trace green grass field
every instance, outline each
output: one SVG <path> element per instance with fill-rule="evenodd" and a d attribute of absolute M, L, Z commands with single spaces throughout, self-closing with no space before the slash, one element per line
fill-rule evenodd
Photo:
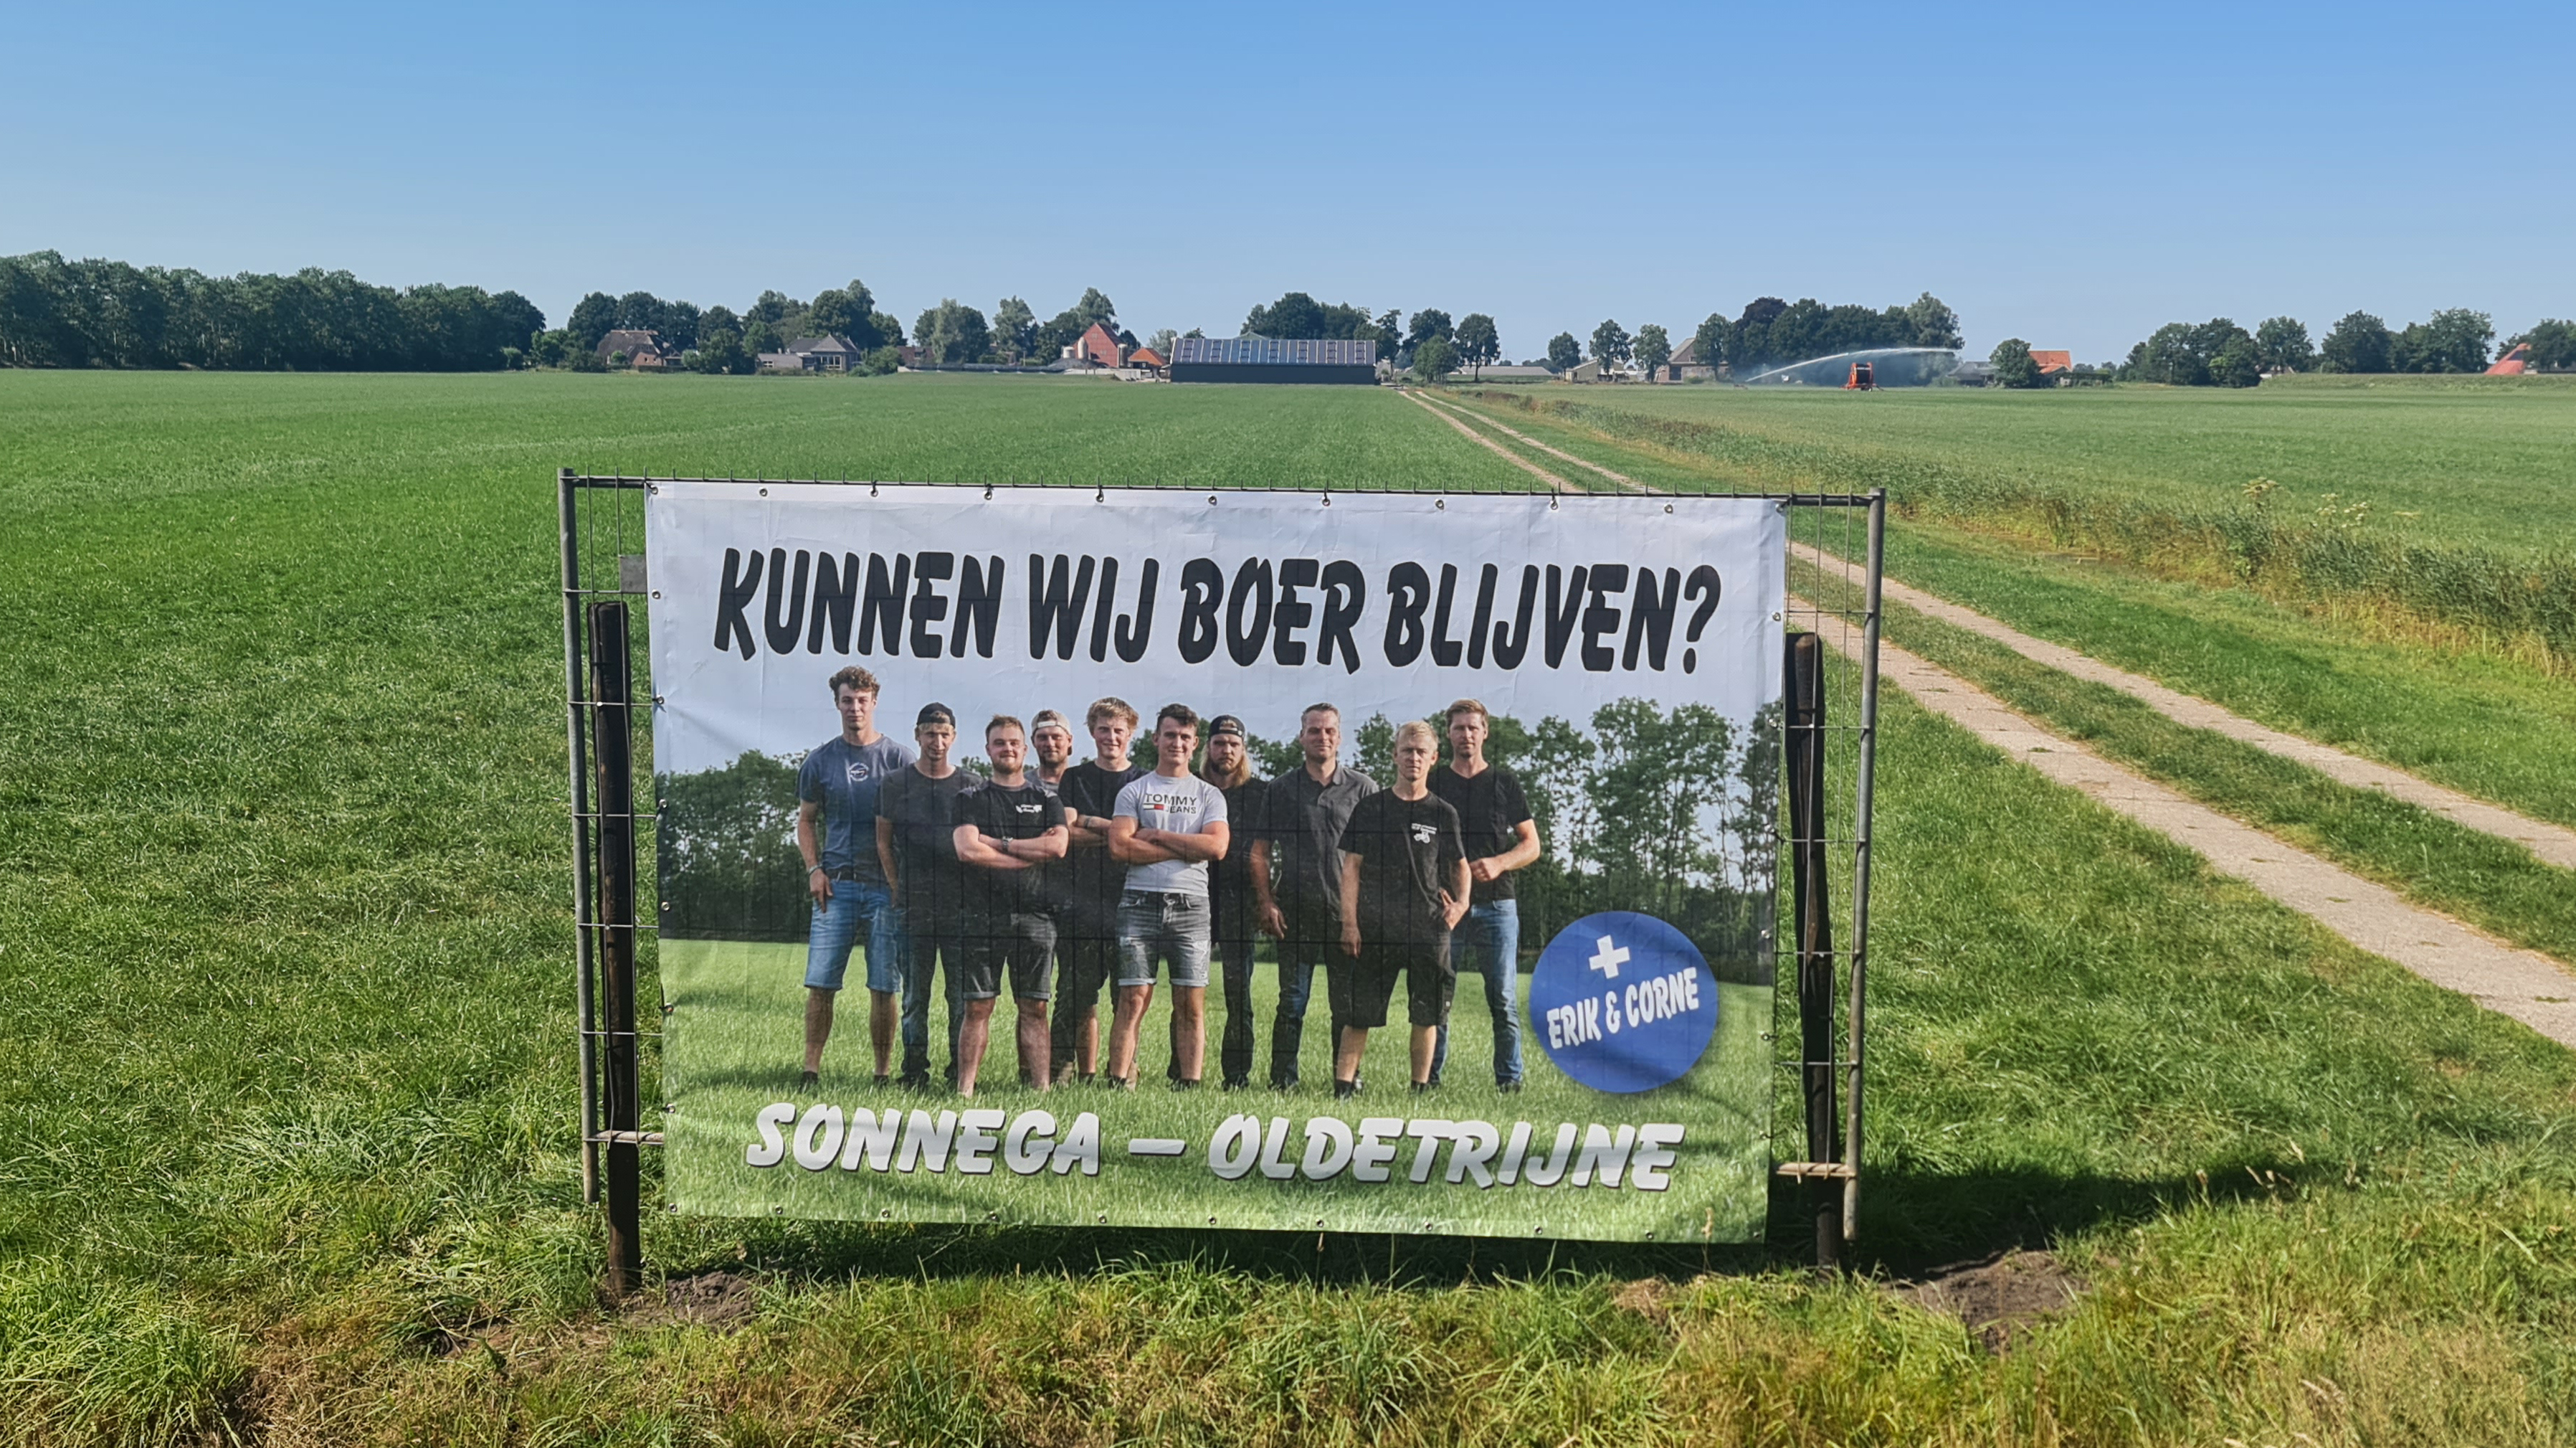
<path fill-rule="evenodd" d="M 1302 1041 L 1300 1091 L 1173 1092 L 1160 1077 L 1168 1056 L 1168 984 L 1140 1029 L 1140 1088 L 1132 1093 L 1077 1087 L 1042 1094 L 1020 1086 L 1011 1001 L 1002 1000 L 975 1105 L 1013 1114 L 1046 1109 L 1062 1124 L 1084 1111 L 1100 1116 L 1107 1140 L 1096 1181 L 1068 1174 L 804 1172 L 791 1160 L 763 1170 L 744 1164 L 754 1113 L 776 1101 L 820 1101 L 876 1111 L 961 1110 L 955 1096 L 869 1087 L 864 1032 L 838 1038 L 831 1085 L 813 1094 L 795 1090 L 802 1042 L 804 948 L 796 945 L 670 940 L 660 945 L 662 986 L 670 1005 L 662 1083 L 682 1109 L 663 1123 L 672 1140 L 665 1190 L 680 1210 L 755 1217 L 780 1206 L 802 1215 L 851 1219 L 1079 1224 L 1103 1213 L 1122 1224 L 1312 1230 L 1329 1220 L 1337 1230 L 1605 1240 L 1759 1240 L 1768 1196 L 1771 991 L 1721 984 L 1718 1034 L 1697 1072 L 1646 1097 L 1602 1097 L 1559 1073 L 1536 1041 L 1525 1039 L 1526 1090 L 1509 1098 L 1492 1089 L 1492 1046 L 1479 977 L 1463 978 L 1442 1089 L 1412 1100 L 1401 998 L 1386 1029 L 1373 1031 L 1362 1069 L 1369 1088 L 1357 1101 L 1333 1101 L 1325 1019 L 1318 1013 Z M 1239 1113 L 1289 1119 L 1292 1157 L 1305 1118 L 1424 1117 L 1534 1123 L 1544 1144 L 1563 1122 L 1674 1120 L 1693 1128 L 1667 1191 L 1483 1189 L 1399 1180 L 1372 1187 L 1352 1180 L 1224 1183 L 1209 1172 L 1207 1147 L 1223 1121 Z M 1267 951 L 1255 983 L 1256 1058 L 1266 1061 L 1277 985 Z M 1120 1148 L 1128 1137 L 1182 1138 L 1193 1150 L 1180 1159 L 1128 1159 Z M 946 1004 L 931 1003 L 933 1054 L 945 1063 Z M 1210 989 L 1208 1081 L 1224 1008 Z M 1398 1166 L 1409 1169 L 1415 1148 L 1408 1140 Z"/>
<path fill-rule="evenodd" d="M 1772 465 L 1791 470 L 1837 453 L 1975 471 L 2082 499 L 2124 501 L 2150 495 L 2184 507 L 2228 507 L 2257 476 L 2279 483 L 2279 506 L 2292 513 L 2368 502 L 2376 527 L 2430 543 L 2478 545 L 2509 553 L 2576 550 L 2576 515 L 2551 511 L 2576 491 L 2576 456 L 2565 443 L 2576 426 L 2576 378 L 2396 378 L 2292 378 L 2244 391 L 2131 386 L 2015 392 L 1997 389 L 1895 389 L 1857 395 L 1833 389 L 1627 386 L 1546 389 L 1538 396 L 1656 417 L 1715 424 L 1772 449 Z"/>
<path fill-rule="evenodd" d="M 1884 720 L 1863 1275 L 1817 1282 L 1785 1190 L 1767 1249 L 1604 1247 L 1352 1233 L 897 1226 L 654 1215 L 646 1252 L 672 1278 L 744 1274 L 752 1315 L 721 1324 L 597 1305 L 598 1218 L 578 1200 L 553 469 L 1087 478 L 1085 467 L 1181 481 L 1517 486 L 1526 476 L 1383 392 L 1130 388 L 938 378 L 818 384 L 613 377 L 354 378 L 0 374 L 0 964 L 0 1443 L 228 1442 L 993 1443 L 2568 1443 L 2576 1436 L 2576 1057 L 2315 929 L 1897 699 Z M 2051 1251 L 2084 1290 L 2000 1346 L 1872 1280 L 2016 1247 Z"/>

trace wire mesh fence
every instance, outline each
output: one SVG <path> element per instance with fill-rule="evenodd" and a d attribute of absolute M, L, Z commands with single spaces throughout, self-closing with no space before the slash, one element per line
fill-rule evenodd
<path fill-rule="evenodd" d="M 1768 499 L 1782 506 L 1788 539 L 1782 663 L 1793 728 L 1813 753 L 1803 761 L 1787 743 L 1775 846 L 1801 868 L 1780 870 L 1774 911 L 1772 1061 L 1778 1075 L 1772 1156 L 1781 1174 L 1805 1182 L 1818 1216 L 1820 1257 L 1857 1233 L 1865 1091 L 1870 848 L 1876 724 L 1878 608 L 1885 494 L 1776 493 L 1711 489 L 1680 493 L 1629 483 L 1628 493 Z M 652 595 L 644 516 L 650 489 L 663 478 L 565 472 L 558 474 L 575 946 L 574 964 L 585 1198 L 632 1216 L 632 1154 L 663 1139 L 642 1127 L 642 1103 L 660 1100 L 660 1022 L 667 1008 L 657 965 L 655 862 L 660 823 L 653 762 L 647 605 Z M 1799 767 L 1817 781 L 1805 811 L 1790 809 Z M 617 993 L 655 1005 L 639 1020 L 618 1011 Z M 1794 637 L 1813 635 L 1802 684 Z M 623 780 L 602 777 L 602 761 L 623 758 Z M 697 480 L 764 488 L 767 479 Z M 875 489 L 873 481 L 842 480 L 840 486 Z M 990 483 L 950 483 L 991 492 Z"/>

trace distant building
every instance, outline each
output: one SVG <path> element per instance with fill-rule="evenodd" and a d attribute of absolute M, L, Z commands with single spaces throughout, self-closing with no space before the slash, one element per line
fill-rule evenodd
<path fill-rule="evenodd" d="M 1127 354 L 1125 365 L 1132 368 L 1160 371 L 1169 365 L 1168 359 L 1149 346 L 1140 346 Z"/>
<path fill-rule="evenodd" d="M 1556 375 L 1544 366 L 1516 364 L 1484 365 L 1480 368 L 1470 367 L 1460 369 L 1460 374 L 1474 380 L 1546 380 Z"/>
<path fill-rule="evenodd" d="M 1595 358 L 1585 361 L 1561 375 L 1567 380 L 1580 383 L 1611 382 L 1621 382 L 1633 379 L 1634 374 L 1615 366 L 1605 364 L 1603 359 Z"/>
<path fill-rule="evenodd" d="M 1709 381 L 1716 379 L 1718 369 L 1715 365 L 1703 363 L 1697 357 L 1697 338 L 1695 334 L 1679 346 L 1663 368 L 1649 380 L 1666 382 Z"/>
<path fill-rule="evenodd" d="M 1118 335 L 1104 323 L 1095 322 L 1068 348 L 1067 361 L 1114 369 L 1125 364 L 1129 349 L 1122 345 Z"/>
<path fill-rule="evenodd" d="M 2485 375 L 2504 376 L 2524 375 L 2528 372 L 2530 348 L 2527 344 L 2521 344 L 2513 347 L 2485 369 Z"/>
<path fill-rule="evenodd" d="M 2033 349 L 2029 354 L 2042 376 L 2056 376 L 2071 372 L 2073 368 L 2071 352 L 2066 350 L 2050 350 Z"/>
<path fill-rule="evenodd" d="M 657 333 L 648 329 L 616 329 L 604 334 L 595 354 L 605 363 L 622 353 L 628 365 L 641 370 L 663 370 L 678 361 L 678 350 L 667 347 Z"/>
<path fill-rule="evenodd" d="M 1173 382 L 1217 382 L 1372 385 L 1378 380 L 1376 343 L 1371 340 L 1323 339 L 1278 339 L 1250 336 L 1233 338 L 1181 338 L 1175 345 L 1169 373 Z"/>
<path fill-rule="evenodd" d="M 828 372 L 845 372 L 855 369 L 862 359 L 862 354 L 849 340 L 836 334 L 799 338 L 787 342 L 785 351 L 806 359 L 806 369 Z"/>

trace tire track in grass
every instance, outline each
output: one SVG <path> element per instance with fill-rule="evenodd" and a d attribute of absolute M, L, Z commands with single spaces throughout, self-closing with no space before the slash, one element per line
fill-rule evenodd
<path fill-rule="evenodd" d="M 2569 1047 L 2576 1047 L 2576 976 L 2547 956 L 2501 943 L 2441 913 L 2412 904 L 2396 892 L 2187 798 L 2041 728 L 1958 676 L 1881 639 L 1881 676 L 1929 709 L 2058 784 L 2074 790 L 2196 852 L 2220 872 L 2245 881 L 2270 899 L 2306 915 L 2340 937 Z M 1453 413 L 1408 393 L 1463 434 L 1556 485 L 1583 491 L 1472 430 Z M 1640 485 L 1607 468 L 1576 458 L 1479 416 L 1496 430 L 1632 488 Z M 1826 643 L 1856 659 L 1860 643 L 1847 630 L 1827 631 Z M 1804 551 L 1820 567 L 1842 561 L 1817 550 Z M 1813 607 L 1792 595 L 1792 607 Z"/>
<path fill-rule="evenodd" d="M 2126 693 L 2177 723 L 2214 732 L 2313 769 L 2348 787 L 2381 792 L 2461 825 L 2519 845 L 2548 865 L 2576 871 L 2576 831 L 2456 791 L 2379 762 L 2256 723 L 2220 706 L 2019 631 L 1975 611 L 1889 578 L 1882 581 L 1885 595 L 1938 620 L 1993 640 L 2038 663 Z M 1476 420 L 1533 448 L 1634 488 L 1634 481 L 1606 467 L 1565 453 L 1477 412 Z M 1791 541 L 1790 554 L 1821 569 L 1848 572 L 1852 563 L 1806 544 Z"/>

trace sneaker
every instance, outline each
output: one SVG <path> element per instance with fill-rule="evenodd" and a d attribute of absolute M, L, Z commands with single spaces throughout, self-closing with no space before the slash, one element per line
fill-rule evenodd
<path fill-rule="evenodd" d="M 1334 1099 L 1344 1099 L 1356 1097 L 1361 1093 L 1358 1081 L 1337 1081 L 1334 1086 Z"/>
<path fill-rule="evenodd" d="M 887 1072 L 880 1071 L 874 1074 L 873 1085 L 878 1089 L 882 1090 L 888 1086 L 890 1078 Z"/>
<path fill-rule="evenodd" d="M 1518 1079 L 1504 1081 L 1497 1081 L 1495 1090 L 1503 1094 L 1517 1094 L 1522 1092 L 1524 1083 Z"/>
<path fill-rule="evenodd" d="M 806 1070 L 801 1073 L 797 1089 L 801 1092 L 810 1092 L 816 1090 L 819 1085 L 819 1076 L 816 1071 Z"/>
<path fill-rule="evenodd" d="M 1176 1091 L 1195 1091 L 1201 1089 L 1203 1083 L 1201 1079 L 1181 1078 L 1174 1077 L 1172 1081 L 1172 1088 Z"/>
<path fill-rule="evenodd" d="M 1437 1082 L 1413 1082 L 1410 1087 L 1410 1094 L 1417 1097 L 1429 1095 L 1438 1089 Z"/>
<path fill-rule="evenodd" d="M 926 1071 L 905 1072 L 895 1083 L 902 1089 L 914 1092 L 927 1092 L 930 1088 L 930 1080 Z"/>
<path fill-rule="evenodd" d="M 1221 1090 L 1229 1092 L 1239 1091 L 1249 1089 L 1251 1083 L 1248 1077 L 1226 1077 L 1221 1084 Z"/>

